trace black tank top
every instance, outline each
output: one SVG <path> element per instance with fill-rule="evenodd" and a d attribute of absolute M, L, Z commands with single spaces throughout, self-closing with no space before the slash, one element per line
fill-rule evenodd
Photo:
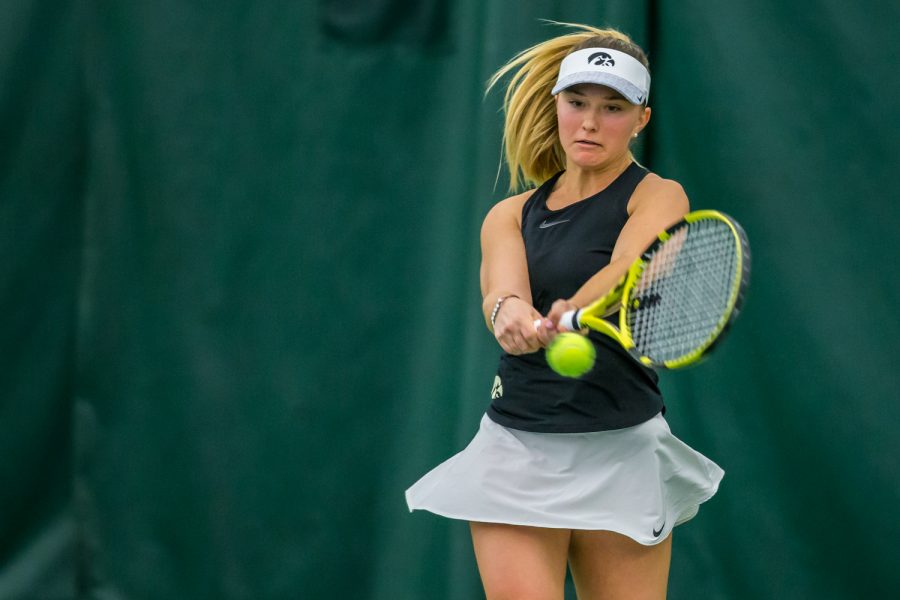
<path fill-rule="evenodd" d="M 656 373 L 631 357 L 618 343 L 599 333 L 591 331 L 589 337 L 596 349 L 596 365 L 578 380 L 561 376 L 550 369 L 546 362 L 544 351 L 516 356 L 504 353 L 501 357 L 488 414 L 493 421 L 510 428 L 536 432 L 565 433 L 598 431 L 623 428 L 644 422 L 664 409 Z M 524 204 L 522 215 L 522 233 L 525 244 L 533 304 L 541 314 L 547 314 L 554 300 L 570 297 L 592 276 L 609 263 L 615 243 L 628 217 L 627 205 L 636 187 L 647 174 L 647 170 L 633 162 L 620 176 L 601 192 L 559 210 L 548 210 L 546 201 L 562 172 L 552 177 L 537 189 Z M 610 318 L 616 324 L 618 314 Z"/>

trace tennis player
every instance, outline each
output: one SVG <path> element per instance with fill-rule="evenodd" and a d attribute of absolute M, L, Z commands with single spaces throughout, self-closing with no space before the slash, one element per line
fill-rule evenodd
<path fill-rule="evenodd" d="M 574 31 L 539 44 L 518 55 L 495 74 L 488 89 L 511 73 L 504 102 L 506 159 L 514 190 L 523 181 L 538 187 L 498 202 L 483 221 L 481 280 L 485 320 L 503 350 L 488 409 L 472 442 L 462 451 L 428 473 L 405 493 L 409 507 L 469 521 L 477 563 L 488 599 L 563 599 L 567 564 L 581 599 L 657 599 L 666 597 L 673 527 L 692 518 L 717 489 L 724 471 L 672 435 L 667 424 L 656 374 L 637 362 L 615 342 L 596 332 L 588 335 L 598 354 L 594 368 L 578 380 L 559 376 L 547 366 L 544 349 L 561 328 L 557 322 L 564 311 L 581 307 L 607 292 L 660 231 L 679 220 L 690 208 L 682 186 L 648 171 L 636 162 L 629 147 L 649 123 L 650 78 L 646 54 L 623 33 L 574 24 Z"/>

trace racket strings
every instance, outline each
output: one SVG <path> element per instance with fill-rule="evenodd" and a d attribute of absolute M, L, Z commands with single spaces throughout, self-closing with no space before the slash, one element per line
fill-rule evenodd
<path fill-rule="evenodd" d="M 716 220 L 701 220 L 686 224 L 674 232 L 667 242 L 659 246 L 650 258 L 635 288 L 626 318 L 636 349 L 643 355 L 658 363 L 678 359 L 704 347 L 723 325 L 730 311 L 731 292 L 738 269 L 738 257 L 733 233 L 726 223 Z"/>

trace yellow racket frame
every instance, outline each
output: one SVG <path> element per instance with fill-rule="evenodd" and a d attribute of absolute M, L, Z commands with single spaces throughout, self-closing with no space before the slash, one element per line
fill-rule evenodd
<path fill-rule="evenodd" d="M 613 338 L 645 365 L 659 368 L 676 369 L 696 364 L 707 354 L 737 315 L 742 301 L 742 289 L 746 287 L 749 273 L 749 247 L 743 231 L 735 221 L 723 213 L 713 210 L 699 210 L 687 214 L 681 221 L 659 234 L 646 251 L 631 264 L 627 272 L 610 292 L 578 312 L 578 325 L 587 327 Z M 681 227 L 684 222 L 691 223 L 703 219 L 715 219 L 727 224 L 736 240 L 737 258 L 741 277 L 735 277 L 729 295 L 727 307 L 708 339 L 695 350 L 679 358 L 658 363 L 636 352 L 633 337 L 627 322 L 627 311 L 637 307 L 638 298 L 632 298 L 635 287 L 648 263 L 651 254 L 657 247 L 670 239 L 673 232 Z M 619 324 L 618 328 L 602 317 L 619 310 Z"/>

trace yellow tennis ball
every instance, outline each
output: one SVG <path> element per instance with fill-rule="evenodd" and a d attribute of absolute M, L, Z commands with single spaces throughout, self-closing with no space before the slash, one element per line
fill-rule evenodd
<path fill-rule="evenodd" d="M 558 374 L 569 377 L 579 377 L 587 372 L 593 367 L 595 360 L 595 349 L 591 341 L 584 336 L 573 332 L 566 332 L 557 335 L 547 348 L 546 353 L 546 358 L 549 365 Z"/>

